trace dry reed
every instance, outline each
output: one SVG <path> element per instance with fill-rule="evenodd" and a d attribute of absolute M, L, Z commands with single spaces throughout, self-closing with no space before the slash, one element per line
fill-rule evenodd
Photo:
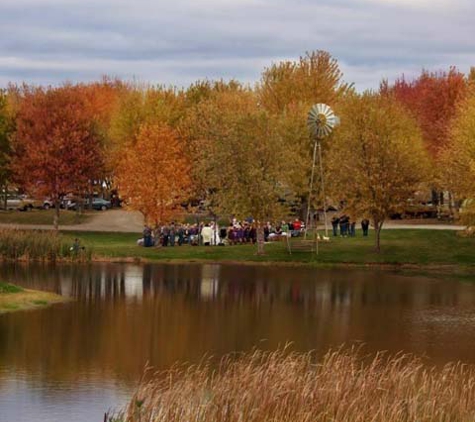
<path fill-rule="evenodd" d="M 104 420 L 130 422 L 305 422 L 462 422 L 475 421 L 475 372 L 473 368 L 457 363 L 448 365 L 443 368 L 427 368 L 419 359 L 404 355 L 390 357 L 380 354 L 370 359 L 362 359 L 357 349 L 329 351 L 317 364 L 311 354 L 291 353 L 285 350 L 270 352 L 257 351 L 239 356 L 226 356 L 217 367 L 207 361 L 197 366 L 177 366 L 167 371 L 157 373 L 150 379 L 142 382 L 127 408 L 121 416 L 105 416 Z"/>
<path fill-rule="evenodd" d="M 49 231 L 10 229 L 0 229 L 0 258 L 4 260 L 43 261 L 53 262 L 59 260 L 90 260 L 90 252 L 75 253 L 72 249 L 70 243 L 59 234 L 55 232 Z"/>

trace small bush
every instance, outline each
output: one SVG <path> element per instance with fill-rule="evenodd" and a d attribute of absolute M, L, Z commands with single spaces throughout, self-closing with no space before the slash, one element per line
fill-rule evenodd
<path fill-rule="evenodd" d="M 19 293 L 25 291 L 20 287 L 16 286 L 12 284 L 0 282 L 0 294 L 8 294 Z"/>

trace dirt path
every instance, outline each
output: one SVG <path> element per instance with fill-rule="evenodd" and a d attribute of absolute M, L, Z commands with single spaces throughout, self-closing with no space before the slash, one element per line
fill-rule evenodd
<path fill-rule="evenodd" d="M 138 212 L 126 211 L 117 209 L 100 212 L 95 213 L 88 222 L 82 224 L 72 225 L 60 225 L 60 231 L 91 231 L 114 232 L 126 232 L 141 233 L 143 229 L 143 219 L 142 214 Z M 0 224 L 0 227 L 14 227 L 28 229 L 35 229 L 48 230 L 53 229 L 53 225 L 5 224 Z"/>

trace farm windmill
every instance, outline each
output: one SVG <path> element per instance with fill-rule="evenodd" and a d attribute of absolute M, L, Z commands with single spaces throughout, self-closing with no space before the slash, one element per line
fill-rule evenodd
<path fill-rule="evenodd" d="M 307 210 L 305 236 L 306 236 L 309 224 L 310 207 L 313 188 L 314 177 L 316 162 L 317 148 L 318 150 L 321 185 L 321 189 L 323 198 L 323 205 L 325 228 L 325 236 L 328 236 L 328 230 L 326 210 L 326 200 L 324 188 L 323 167 L 322 163 L 321 144 L 322 140 L 330 135 L 335 127 L 339 124 L 339 119 L 328 105 L 321 103 L 313 105 L 308 114 L 307 124 L 314 141 L 314 147 L 312 168 L 308 201 Z"/>

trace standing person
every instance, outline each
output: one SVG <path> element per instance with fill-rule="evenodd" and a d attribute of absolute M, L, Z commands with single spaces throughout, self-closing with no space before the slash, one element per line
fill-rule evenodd
<path fill-rule="evenodd" d="M 237 243 L 239 244 L 243 243 L 244 231 L 242 226 L 240 222 L 238 221 L 235 227 L 236 231 L 235 232 L 235 238 Z"/>
<path fill-rule="evenodd" d="M 148 247 L 152 246 L 152 232 L 151 228 L 148 225 L 144 225 L 143 234 L 144 243 L 143 241 L 144 247 Z"/>
<path fill-rule="evenodd" d="M 345 215 L 342 215 L 339 219 L 340 236 L 343 237 L 346 235 L 345 230 Z"/>
<path fill-rule="evenodd" d="M 350 224 L 350 234 L 349 232 L 350 237 L 355 237 L 356 233 L 355 229 L 356 223 L 353 219 Z"/>
<path fill-rule="evenodd" d="M 332 218 L 331 222 L 333 230 L 333 235 L 334 237 L 338 236 L 338 226 L 340 222 L 340 218 L 336 215 Z"/>
<path fill-rule="evenodd" d="M 369 220 L 365 218 L 361 221 L 361 225 L 363 233 L 363 236 L 368 236 L 369 222 Z"/>
<path fill-rule="evenodd" d="M 234 237 L 234 227 L 232 223 L 230 223 L 229 227 L 228 225 L 227 234 L 228 244 L 233 246 L 235 238 Z"/>
<path fill-rule="evenodd" d="M 196 245 L 199 243 L 197 242 L 198 232 L 197 226 L 198 225 L 194 224 L 188 229 L 189 236 L 188 234 L 188 243 L 191 245 Z"/>
<path fill-rule="evenodd" d="M 165 248 L 166 247 L 168 246 L 169 236 L 169 227 L 166 225 L 165 224 L 162 228 L 162 244 Z"/>
<path fill-rule="evenodd" d="M 219 245 L 225 245 L 227 236 L 227 231 L 226 227 L 222 226 L 219 230 Z"/>
<path fill-rule="evenodd" d="M 257 240 L 257 230 L 254 222 L 253 222 L 250 227 L 249 237 L 252 244 L 255 244 Z"/>
<path fill-rule="evenodd" d="M 202 238 L 204 246 L 209 246 L 211 243 L 212 238 L 213 234 L 212 228 L 208 225 L 210 224 L 207 224 L 202 228 L 201 233 Z"/>
<path fill-rule="evenodd" d="M 171 222 L 169 230 L 169 240 L 170 246 L 174 247 L 175 243 L 176 230 L 175 223 L 173 222 Z"/>
<path fill-rule="evenodd" d="M 185 231 L 183 225 L 181 224 L 179 224 L 177 229 L 178 239 L 178 245 L 180 246 L 183 244 L 184 240 Z"/>
<path fill-rule="evenodd" d="M 267 242 L 269 238 L 270 230 L 271 226 L 270 222 L 266 222 L 268 223 L 264 226 L 264 241 Z"/>

